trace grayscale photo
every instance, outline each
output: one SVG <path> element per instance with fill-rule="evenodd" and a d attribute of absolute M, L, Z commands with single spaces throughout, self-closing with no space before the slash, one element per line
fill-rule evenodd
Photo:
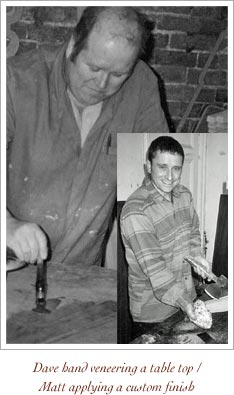
<path fill-rule="evenodd" d="M 117 169 L 119 234 L 118 239 L 118 341 L 122 343 L 143 344 L 228 344 L 228 154 L 227 134 L 214 133 L 210 134 L 152 134 L 118 134 L 118 156 Z"/>
<path fill-rule="evenodd" d="M 199 5 L 189 1 L 187 6 L 133 4 L 99 5 L 68 6 L 69 2 L 47 7 L 45 2 L 10 2 L 6 8 L 6 77 L 2 84 L 6 87 L 6 180 L 2 189 L 7 195 L 3 214 L 6 218 L 6 239 L 2 245 L 6 253 L 6 318 L 6 345 L 97 344 L 151 344 L 227 343 L 227 317 L 228 263 L 227 259 L 228 133 L 228 6 Z"/>

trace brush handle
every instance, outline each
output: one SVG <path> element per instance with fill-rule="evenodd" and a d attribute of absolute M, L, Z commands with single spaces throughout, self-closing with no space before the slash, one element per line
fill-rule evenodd
<path fill-rule="evenodd" d="M 217 283 L 218 279 L 216 275 L 212 272 L 207 272 L 206 268 L 204 268 L 204 267 L 201 263 L 197 263 L 194 259 L 193 257 L 189 256 L 185 256 L 184 258 L 184 262 L 185 261 L 190 264 L 190 265 L 196 269 L 199 268 L 206 274 L 209 279 Z"/>

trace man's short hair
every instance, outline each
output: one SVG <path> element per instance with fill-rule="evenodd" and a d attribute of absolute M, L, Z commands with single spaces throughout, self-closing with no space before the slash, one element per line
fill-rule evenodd
<path fill-rule="evenodd" d="M 179 142 L 173 138 L 169 136 L 160 136 L 151 142 L 147 152 L 147 158 L 152 164 L 152 160 L 155 156 L 157 151 L 164 152 L 168 152 L 172 154 L 178 154 L 183 157 L 182 158 L 182 164 L 184 161 L 184 152 L 183 148 Z"/>
<path fill-rule="evenodd" d="M 143 57 L 145 54 L 148 40 L 150 36 L 153 27 L 151 22 L 141 13 L 133 7 L 118 7 L 96 6 L 88 6 L 83 12 L 79 22 L 75 27 L 73 36 L 75 41 L 72 53 L 70 57 L 70 61 L 74 62 L 80 51 L 84 49 L 87 45 L 89 35 L 99 20 L 99 17 L 107 11 L 112 12 L 117 15 L 121 22 L 125 22 L 127 26 L 132 23 L 136 24 L 138 31 L 137 31 L 139 38 L 137 38 L 139 49 L 138 58 Z"/>

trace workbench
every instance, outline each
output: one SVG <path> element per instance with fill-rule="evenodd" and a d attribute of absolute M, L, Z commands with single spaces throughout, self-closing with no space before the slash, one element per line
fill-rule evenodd
<path fill-rule="evenodd" d="M 48 286 L 46 306 L 50 313 L 42 314 L 32 311 L 35 306 L 36 265 L 31 265 L 19 270 L 9 272 L 7 276 L 7 344 L 86 344 L 117 343 L 117 337 L 116 331 L 117 325 L 117 297 L 116 293 L 117 285 L 117 274 L 115 270 L 94 266 L 81 268 L 77 265 L 54 264 L 48 263 L 47 268 L 47 280 Z"/>

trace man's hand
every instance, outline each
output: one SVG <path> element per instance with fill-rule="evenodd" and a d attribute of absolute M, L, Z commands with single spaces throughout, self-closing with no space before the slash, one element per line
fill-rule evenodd
<path fill-rule="evenodd" d="M 194 271 L 200 276 L 204 279 L 208 279 L 210 281 L 213 279 L 209 277 L 209 273 L 211 273 L 211 263 L 209 263 L 206 259 L 201 256 L 198 256 L 194 258 L 194 261 L 199 264 L 199 267 L 195 268 L 194 266 Z"/>
<path fill-rule="evenodd" d="M 22 261 L 30 263 L 41 262 L 47 258 L 48 251 L 47 250 L 47 240 L 45 234 L 37 224 L 20 221 L 11 216 L 8 211 L 7 216 L 7 246 L 11 248 L 15 253 L 18 258 Z"/>

